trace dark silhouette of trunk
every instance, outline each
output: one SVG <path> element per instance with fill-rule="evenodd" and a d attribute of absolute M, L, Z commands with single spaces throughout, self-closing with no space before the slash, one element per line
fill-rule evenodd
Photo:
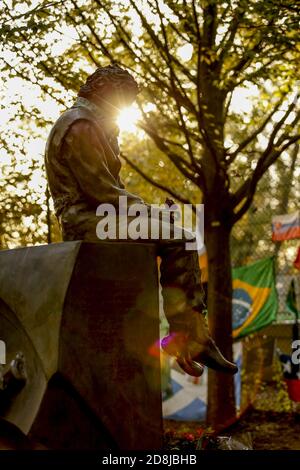
<path fill-rule="evenodd" d="M 213 312 L 213 316 L 208 313 L 210 331 L 217 344 L 222 352 L 228 360 L 232 360 L 232 287 L 231 264 L 229 243 L 230 241 L 230 229 L 220 226 L 207 232 L 206 240 L 206 244 L 208 255 L 209 277 L 208 288 L 208 312 Z M 235 407 L 233 377 L 227 374 L 219 373 L 209 370 L 208 383 L 208 413 L 207 420 L 209 424 L 216 428 L 221 424 L 221 426 L 232 420 L 235 415 Z"/>
<path fill-rule="evenodd" d="M 217 344 L 222 352 L 228 360 L 233 360 L 232 345 L 232 281 L 230 247 L 230 236 L 232 225 L 232 215 L 229 203 L 229 196 L 227 192 L 219 191 L 219 197 L 215 197 L 213 204 L 210 202 L 205 205 L 205 242 L 208 258 L 208 295 L 207 299 L 208 313 L 208 320 L 211 333 Z M 207 421 L 209 425 L 216 429 L 220 426 L 230 422 L 235 416 L 234 383 L 233 377 L 227 374 L 219 373 L 209 370 L 208 381 L 208 410 Z"/>

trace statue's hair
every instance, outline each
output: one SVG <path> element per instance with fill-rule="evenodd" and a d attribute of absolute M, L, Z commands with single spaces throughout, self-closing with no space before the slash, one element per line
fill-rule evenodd
<path fill-rule="evenodd" d="M 96 94 L 98 97 L 105 96 L 108 92 L 117 91 L 128 92 L 134 94 L 138 94 L 139 90 L 137 83 L 127 70 L 123 69 L 118 64 L 112 64 L 108 66 L 97 68 L 95 72 L 89 76 L 87 78 L 86 82 L 80 88 L 78 95 L 84 97 L 88 97 Z"/>

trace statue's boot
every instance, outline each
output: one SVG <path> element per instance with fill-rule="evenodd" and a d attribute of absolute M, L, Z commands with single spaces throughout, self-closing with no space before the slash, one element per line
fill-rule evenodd
<path fill-rule="evenodd" d="M 183 370 L 190 375 L 195 376 L 200 376 L 203 371 L 203 365 L 220 372 L 224 372 L 230 374 L 234 374 L 238 371 L 238 367 L 233 363 L 227 360 L 223 355 L 210 335 L 206 319 L 205 314 L 201 313 L 194 309 L 192 309 L 186 314 L 177 315 L 169 319 L 170 331 L 169 335 L 163 338 L 161 342 L 162 349 L 170 355 L 176 357 L 178 363 Z"/>

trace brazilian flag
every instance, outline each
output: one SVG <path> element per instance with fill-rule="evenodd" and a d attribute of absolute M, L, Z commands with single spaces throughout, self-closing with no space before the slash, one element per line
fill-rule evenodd
<path fill-rule="evenodd" d="M 278 302 L 275 283 L 274 257 L 267 258 L 246 266 L 235 268 L 232 270 L 233 282 L 232 317 L 233 325 L 233 338 L 240 338 L 255 332 L 266 326 L 275 320 L 278 307 Z"/>

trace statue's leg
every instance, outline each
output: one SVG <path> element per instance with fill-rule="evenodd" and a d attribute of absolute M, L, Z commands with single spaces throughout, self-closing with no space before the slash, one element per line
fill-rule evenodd
<path fill-rule="evenodd" d="M 177 361 L 184 370 L 191 375 L 200 376 L 203 370 L 202 364 L 219 371 L 233 374 L 237 372 L 236 365 L 226 360 L 210 335 L 206 318 L 206 306 L 204 302 L 204 290 L 202 285 L 197 251 L 190 251 L 185 249 L 185 242 L 165 242 L 161 241 L 159 245 L 159 253 L 162 261 L 160 267 L 162 292 L 164 304 L 164 309 L 170 328 L 169 335 L 162 340 L 162 348 L 170 354 L 177 357 Z"/>

